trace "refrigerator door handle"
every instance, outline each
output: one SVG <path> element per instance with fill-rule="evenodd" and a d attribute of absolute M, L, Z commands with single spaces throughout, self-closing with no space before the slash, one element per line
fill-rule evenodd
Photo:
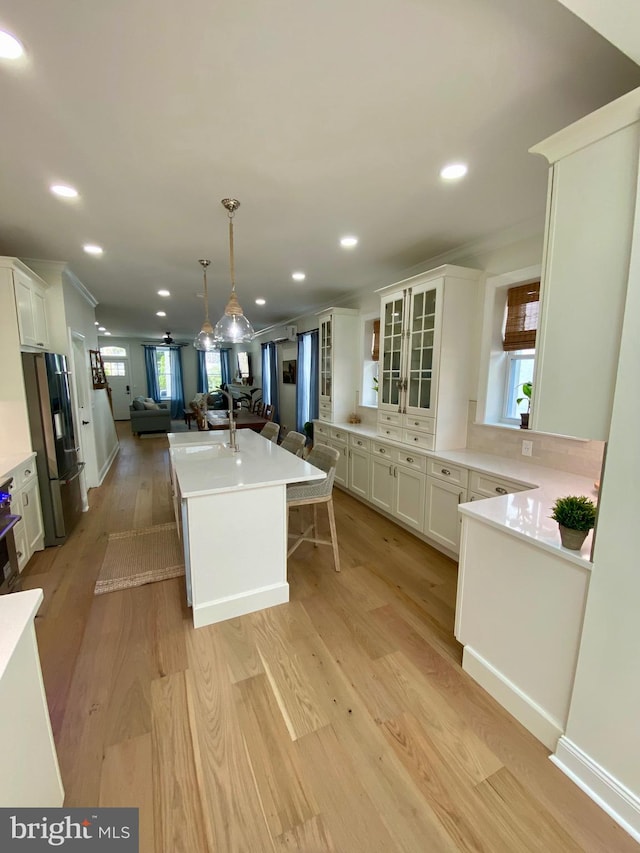
<path fill-rule="evenodd" d="M 61 481 L 66 485 L 68 485 L 80 476 L 85 466 L 85 462 L 78 462 L 78 469 L 74 475 L 70 478 Z"/>

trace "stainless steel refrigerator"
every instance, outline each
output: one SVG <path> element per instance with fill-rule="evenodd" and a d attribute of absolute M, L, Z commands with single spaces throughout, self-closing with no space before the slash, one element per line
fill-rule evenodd
<path fill-rule="evenodd" d="M 71 398 L 70 380 L 66 356 L 53 353 L 22 353 L 23 369 L 33 450 L 38 454 L 36 458 L 45 535 L 45 546 L 62 545 L 77 522 L 82 511 L 80 477 L 84 464 L 78 460 L 79 448 L 76 443 Z"/>

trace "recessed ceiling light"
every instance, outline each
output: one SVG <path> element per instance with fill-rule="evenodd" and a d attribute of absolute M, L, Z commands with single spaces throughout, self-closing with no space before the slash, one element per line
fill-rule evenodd
<path fill-rule="evenodd" d="M 98 256 L 103 254 L 103 250 L 100 246 L 93 244 L 86 244 L 82 247 L 86 253 L 93 255 Z"/>
<path fill-rule="evenodd" d="M 170 292 L 167 290 L 164 289 L 157 291 L 158 292 L 156 293 L 162 297 L 168 297 L 170 296 Z"/>
<path fill-rule="evenodd" d="M 468 168 L 466 164 L 460 163 L 453 163 L 447 165 L 440 170 L 440 177 L 445 180 L 456 180 L 462 178 L 467 174 Z"/>
<path fill-rule="evenodd" d="M 354 236 L 346 236 L 340 239 L 340 245 L 345 248 L 351 248 L 356 246 L 358 242 L 358 238 Z"/>
<path fill-rule="evenodd" d="M 23 55 L 24 49 L 21 43 L 16 37 L 5 31 L 0 31 L 0 58 L 7 59 L 18 59 Z"/>
<path fill-rule="evenodd" d="M 105 331 L 104 334 L 106 336 L 111 336 L 112 333 L 108 331 Z"/>
<path fill-rule="evenodd" d="M 258 298 L 254 301 L 258 305 L 264 305 L 266 304 L 266 300 L 262 298 Z"/>
<path fill-rule="evenodd" d="M 292 279 L 296 281 L 301 281 L 305 280 L 306 276 L 307 275 L 303 272 L 299 271 L 300 272 L 296 272 L 292 273 Z"/>
<path fill-rule="evenodd" d="M 156 316 L 162 317 L 166 317 L 166 312 L 162 311 L 157 311 L 156 314 Z"/>
<path fill-rule="evenodd" d="M 98 321 L 94 321 L 94 325 L 97 326 L 99 326 L 99 322 Z"/>
<path fill-rule="evenodd" d="M 106 327 L 100 326 L 98 327 L 98 331 L 104 332 L 106 331 Z"/>
<path fill-rule="evenodd" d="M 68 199 L 77 198 L 79 194 L 75 188 L 68 185 L 60 184 L 55 184 L 50 186 L 50 191 L 59 197 Z"/>

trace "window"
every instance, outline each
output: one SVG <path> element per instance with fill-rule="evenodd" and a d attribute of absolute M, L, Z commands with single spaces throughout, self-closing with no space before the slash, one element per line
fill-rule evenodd
<path fill-rule="evenodd" d="M 104 346 L 100 348 L 100 352 L 103 357 L 116 357 L 127 358 L 127 352 L 126 348 L 117 346 Z"/>
<path fill-rule="evenodd" d="M 208 382 L 208 392 L 214 391 L 222 385 L 222 379 L 221 356 L 219 350 L 209 351 L 204 353 L 206 370 Z"/>
<path fill-rule="evenodd" d="M 249 354 L 246 352 L 240 352 L 237 354 L 238 368 L 238 372 L 240 377 L 244 379 L 250 377 L 250 371 Z"/>
<path fill-rule="evenodd" d="M 507 380 L 504 398 L 504 404 L 503 419 L 508 422 L 520 424 L 520 414 L 528 412 L 529 408 L 529 400 L 524 394 L 522 389 L 523 383 L 531 383 L 533 379 L 535 356 L 535 350 L 524 350 L 507 353 L 507 368 L 506 372 Z M 520 404 L 516 401 L 520 399 Z"/>
<path fill-rule="evenodd" d="M 170 348 L 156 347 L 156 357 L 158 384 L 161 399 L 170 399 L 172 383 L 171 381 L 172 375 L 172 365 L 171 352 Z"/>
<path fill-rule="evenodd" d="M 116 361 L 105 359 L 103 363 L 106 376 L 112 377 L 113 376 L 118 376 L 122 377 L 126 376 L 126 364 L 122 361 Z"/>

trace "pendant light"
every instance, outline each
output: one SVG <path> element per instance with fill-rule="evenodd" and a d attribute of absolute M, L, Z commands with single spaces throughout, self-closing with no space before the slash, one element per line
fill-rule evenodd
<path fill-rule="evenodd" d="M 240 206 L 240 202 L 235 199 L 223 199 L 221 203 L 228 212 L 229 224 L 229 241 L 230 259 L 231 293 L 223 315 L 216 325 L 214 331 L 214 338 L 216 342 L 238 343 L 251 341 L 255 335 L 253 327 L 245 316 L 237 298 L 235 283 L 234 248 L 233 235 L 233 218 L 236 210 Z"/>
<path fill-rule="evenodd" d="M 193 341 L 193 345 L 197 350 L 208 352 L 218 348 L 214 339 L 214 331 L 209 319 L 208 291 L 207 284 L 207 267 L 210 265 L 211 261 L 207 259 L 200 259 L 199 262 L 203 269 L 204 285 L 205 318 L 200 332 Z"/>

